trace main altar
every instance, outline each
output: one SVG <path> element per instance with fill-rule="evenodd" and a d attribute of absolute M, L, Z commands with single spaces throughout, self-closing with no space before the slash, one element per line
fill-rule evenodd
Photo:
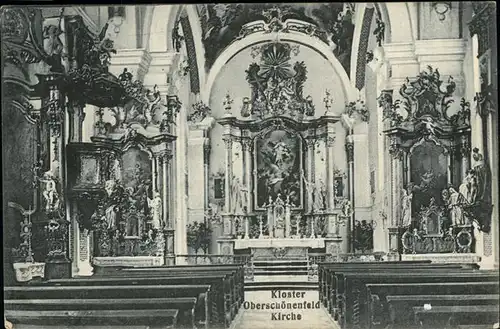
<path fill-rule="evenodd" d="M 265 257 L 289 258 L 294 257 L 306 257 L 308 251 L 315 250 L 334 254 L 349 251 L 349 235 L 352 217 L 352 188 L 348 186 L 353 173 L 347 170 L 348 165 L 345 156 L 339 157 L 336 143 L 345 143 L 345 118 L 331 110 L 333 102 L 328 91 L 324 100 L 326 111 L 321 115 L 317 115 L 311 97 L 303 94 L 303 84 L 307 77 L 304 63 L 296 62 L 292 70 L 286 67 L 268 67 L 274 58 L 281 58 L 287 63 L 291 61 L 290 46 L 284 43 L 274 42 L 262 46 L 260 64 L 252 63 L 246 72 L 252 96 L 243 98 L 239 115 L 233 111 L 231 95 L 227 95 L 224 104 L 225 113 L 217 122 L 225 129 L 222 136 L 225 144 L 225 159 L 223 185 L 219 184 L 223 197 L 223 211 L 221 215 L 223 231 L 218 241 L 220 255 L 250 252 L 254 258 Z M 350 148 L 342 144 L 342 151 L 349 153 Z"/>

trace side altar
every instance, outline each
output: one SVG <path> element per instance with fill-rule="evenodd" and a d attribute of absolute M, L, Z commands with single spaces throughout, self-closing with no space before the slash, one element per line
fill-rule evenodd
<path fill-rule="evenodd" d="M 274 42 L 263 46 L 260 60 L 261 64 L 252 63 L 246 72 L 251 91 L 251 97 L 244 97 L 239 114 L 232 111 L 232 99 L 228 94 L 223 104 L 225 113 L 217 122 L 223 127 L 222 138 L 225 144 L 225 161 L 222 188 L 224 210 L 220 215 L 224 232 L 218 239 L 219 253 L 224 255 L 251 252 L 254 257 L 306 257 L 308 251 L 335 253 L 349 252 L 352 215 L 351 192 L 348 186 L 353 173 L 349 171 L 345 155 L 338 156 L 339 152 L 349 151 L 344 144 L 345 134 L 343 130 L 337 142 L 336 132 L 345 128 L 342 116 L 334 113 L 331 109 L 333 101 L 328 91 L 324 100 L 326 110 L 323 115 L 317 115 L 311 96 L 303 95 L 303 86 L 307 73 L 304 63 L 298 62 L 289 69 L 275 68 L 275 73 L 265 70 L 274 58 L 283 58 L 286 62 L 291 61 L 290 48 L 286 43 Z"/>

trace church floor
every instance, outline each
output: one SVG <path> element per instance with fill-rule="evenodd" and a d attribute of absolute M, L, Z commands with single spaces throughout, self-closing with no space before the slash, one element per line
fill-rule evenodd
<path fill-rule="evenodd" d="M 242 308 L 233 323 L 230 329 L 272 329 L 276 328 L 285 329 L 335 329 L 339 328 L 337 324 L 333 322 L 324 309 L 321 307 L 317 309 L 286 309 L 282 310 L 260 309 L 248 309 Z M 245 293 L 245 301 L 256 304 L 281 302 L 294 303 L 315 302 L 319 300 L 317 291 L 303 291 L 305 292 L 295 291 L 298 293 L 304 293 L 302 298 L 273 298 L 273 291 L 250 291 Z M 292 313 L 295 315 L 290 315 L 289 318 L 295 317 L 295 320 L 285 318 Z M 283 291 L 285 293 L 294 291 Z M 300 314 L 300 320 L 297 319 Z M 279 313 L 281 313 L 281 319 Z"/>

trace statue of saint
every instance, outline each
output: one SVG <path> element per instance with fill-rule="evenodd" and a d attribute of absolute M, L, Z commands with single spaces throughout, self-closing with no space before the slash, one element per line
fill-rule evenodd
<path fill-rule="evenodd" d="M 321 210 L 325 208 L 325 186 L 322 180 L 320 179 L 317 184 L 314 188 L 314 209 L 317 210 Z"/>
<path fill-rule="evenodd" d="M 233 180 L 231 188 L 231 209 L 233 214 L 239 213 L 242 211 L 243 207 L 242 193 L 243 187 L 238 177 L 233 177 Z"/>
<path fill-rule="evenodd" d="M 110 230 L 115 229 L 117 226 L 117 219 L 118 207 L 115 205 L 113 204 L 106 208 L 105 213 L 105 217 L 107 225 L 107 228 Z"/>
<path fill-rule="evenodd" d="M 488 203 L 490 201 L 491 185 L 491 181 L 489 169 L 482 154 L 480 154 L 478 147 L 473 149 L 472 157 L 474 161 L 473 169 L 476 179 L 477 192 L 474 201 L 480 201 Z"/>
<path fill-rule="evenodd" d="M 412 206 L 413 192 L 410 187 L 409 189 L 404 189 L 402 190 L 403 194 L 402 199 L 402 213 L 401 217 L 402 227 L 406 228 L 410 226 L 412 222 Z"/>
<path fill-rule="evenodd" d="M 314 187 L 313 183 L 309 182 L 305 177 L 304 172 L 305 171 L 301 170 L 301 178 L 305 185 L 306 192 L 307 194 L 307 203 L 312 209 L 313 203 L 313 195 L 315 187 Z"/>
<path fill-rule="evenodd" d="M 463 210 L 462 205 L 463 200 L 463 196 L 452 187 L 449 188 L 449 193 L 450 195 L 448 209 L 449 207 L 451 221 L 453 226 L 460 226 L 465 224 L 465 219 Z"/>
<path fill-rule="evenodd" d="M 350 217 L 353 213 L 351 201 L 345 198 L 342 204 L 341 209 L 343 216 L 348 217 Z"/>
<path fill-rule="evenodd" d="M 148 204 L 152 218 L 152 228 L 158 230 L 160 229 L 162 220 L 162 214 L 163 204 L 161 196 L 159 192 L 155 192 L 152 200 L 148 198 Z"/>
<path fill-rule="evenodd" d="M 463 181 L 459 187 L 459 192 L 469 204 L 470 204 L 474 203 L 477 192 L 477 184 L 474 172 L 473 170 L 468 170 L 466 175 L 463 180 Z"/>
<path fill-rule="evenodd" d="M 46 211 L 49 212 L 59 208 L 59 197 L 56 186 L 56 183 L 53 177 L 50 173 L 50 172 L 45 174 L 43 179 L 40 179 L 40 183 L 41 182 L 45 183 L 45 188 L 42 194 L 45 200 L 46 206 Z"/>

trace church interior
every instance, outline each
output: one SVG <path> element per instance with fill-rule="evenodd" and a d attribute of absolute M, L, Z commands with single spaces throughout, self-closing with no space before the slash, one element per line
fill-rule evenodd
<path fill-rule="evenodd" d="M 203 4 L 96 6 L 13 6 L 1 8 L 2 81 L 3 237 L 5 326 L 12 328 L 343 328 L 491 328 L 499 322 L 499 268 L 497 58 L 496 3 L 492 2 L 442 2 Z"/>

